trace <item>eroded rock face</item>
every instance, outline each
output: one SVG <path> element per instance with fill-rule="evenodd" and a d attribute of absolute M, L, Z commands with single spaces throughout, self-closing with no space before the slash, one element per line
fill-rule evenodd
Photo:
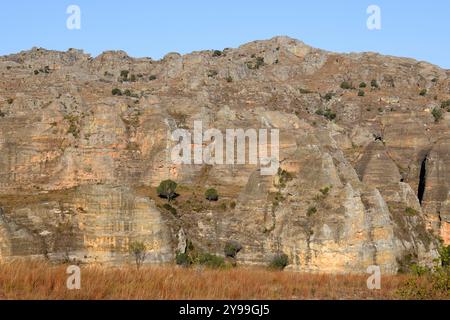
<path fill-rule="evenodd" d="M 277 252 L 284 251 L 290 258 L 289 270 L 341 273 L 366 271 L 369 265 L 380 265 L 384 273 L 395 273 L 414 261 L 429 264 L 436 255 L 437 237 L 450 242 L 449 197 L 450 151 L 448 143 L 450 116 L 443 108 L 444 117 L 436 123 L 431 111 L 450 98 L 449 71 L 421 62 L 369 53 L 341 55 L 312 48 L 294 39 L 279 37 L 266 41 L 259 41 L 217 53 L 206 51 L 185 55 L 169 54 L 160 61 L 130 58 L 123 52 L 106 52 L 94 59 L 80 51 L 57 52 L 37 49 L 0 58 L 0 259 L 34 256 L 50 259 L 76 259 L 83 262 L 116 264 L 132 262 L 127 246 L 134 241 L 144 241 L 149 249 L 147 263 L 173 262 L 177 250 L 183 252 L 189 242 L 202 251 L 223 255 L 224 244 L 232 239 L 242 245 L 237 262 L 244 264 L 266 264 Z M 168 138 L 170 132 L 179 128 L 191 129 L 199 119 L 207 129 L 280 129 L 281 172 L 274 176 L 262 176 L 258 165 L 174 165 L 170 159 L 171 142 Z M 157 197 L 155 187 L 165 178 L 177 181 L 180 195 L 171 205 L 177 212 L 164 208 L 164 201 Z M 207 187 L 217 188 L 220 196 L 218 203 L 209 203 L 202 196 Z M 358 89 L 340 89 L 344 80 L 356 87 L 366 83 L 364 98 L 358 95 Z M 114 88 L 121 89 L 122 96 L 111 95 Z M 428 89 L 425 96 L 418 95 L 421 89 Z"/>

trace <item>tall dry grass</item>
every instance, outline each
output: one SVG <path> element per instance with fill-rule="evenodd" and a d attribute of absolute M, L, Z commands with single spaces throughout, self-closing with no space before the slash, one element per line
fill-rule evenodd
<path fill-rule="evenodd" d="M 396 290 L 407 280 L 407 276 L 382 276 L 382 290 L 368 290 L 366 285 L 367 275 L 342 275 L 308 274 L 289 272 L 281 272 L 255 268 L 239 268 L 223 270 L 199 269 L 189 269 L 173 266 L 145 267 L 138 270 L 132 267 L 110 268 L 95 266 L 83 266 L 81 270 L 81 290 L 68 290 L 66 286 L 67 277 L 66 270 L 67 266 L 61 265 L 56 266 L 36 261 L 22 261 L 10 263 L 0 264 L 0 299 L 80 299 L 99 300 L 118 299 L 122 300 L 135 299 L 162 299 L 166 300 L 183 299 L 317 299 L 397 299 Z"/>

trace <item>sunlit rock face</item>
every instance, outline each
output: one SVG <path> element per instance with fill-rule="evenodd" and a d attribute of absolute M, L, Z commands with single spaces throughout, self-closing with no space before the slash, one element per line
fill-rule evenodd
<path fill-rule="evenodd" d="M 379 265 L 384 273 L 396 273 L 412 262 L 431 263 L 436 254 L 439 236 L 446 243 L 450 243 L 449 193 L 450 185 L 450 115 L 440 104 L 450 98 L 450 72 L 423 62 L 368 53 L 343 55 L 312 48 L 299 41 L 284 36 L 218 52 L 205 51 L 184 55 L 171 53 L 158 62 L 148 58 L 135 59 L 120 51 L 106 52 L 95 58 L 76 50 L 59 52 L 36 49 L 0 58 L 0 258 L 5 260 L 26 257 L 118 265 L 133 262 L 128 246 L 135 241 L 145 242 L 148 250 L 146 263 L 172 263 L 178 250 L 190 242 L 197 250 L 222 255 L 226 241 L 236 240 L 243 246 L 237 257 L 239 264 L 266 265 L 276 253 L 283 252 L 290 256 L 288 269 L 307 272 L 362 273 L 371 265 Z M 261 176 L 261 166 L 252 164 L 182 165 L 172 163 L 170 133 L 177 129 L 193 130 L 194 121 L 201 121 L 205 129 L 279 129 L 281 170 L 273 176 Z M 172 213 L 156 193 L 156 186 L 165 179 L 177 181 L 179 196 L 171 203 Z M 207 202 L 203 193 L 209 186 L 219 190 L 219 202 Z M 435 107 L 443 113 L 439 120 L 433 116 Z M 350 84 L 350 89 L 340 88 L 344 80 Z M 112 95 L 116 87 L 122 95 Z M 428 90 L 424 96 L 419 94 L 422 89 Z"/>

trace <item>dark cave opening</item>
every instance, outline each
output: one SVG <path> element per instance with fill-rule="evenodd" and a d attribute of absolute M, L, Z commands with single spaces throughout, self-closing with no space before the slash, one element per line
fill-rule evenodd
<path fill-rule="evenodd" d="M 422 203 L 425 191 L 426 183 L 426 169 L 427 159 L 428 155 L 427 154 L 421 164 L 419 179 L 418 190 L 418 197 L 420 205 L 422 205 Z"/>

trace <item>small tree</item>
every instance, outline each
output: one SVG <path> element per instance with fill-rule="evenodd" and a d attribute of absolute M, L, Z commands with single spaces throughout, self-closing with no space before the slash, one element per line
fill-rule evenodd
<path fill-rule="evenodd" d="M 178 184 L 171 180 L 166 180 L 161 182 L 159 186 L 157 188 L 157 192 L 160 197 L 168 199 L 168 203 L 169 202 L 177 196 L 176 191 L 177 185 Z"/>
<path fill-rule="evenodd" d="M 371 81 L 371 87 L 374 88 L 379 88 L 378 82 L 374 79 L 372 80 Z"/>
<path fill-rule="evenodd" d="M 209 201 L 217 201 L 219 197 L 217 190 L 213 188 L 209 188 L 211 189 L 206 190 L 205 195 L 206 199 Z"/>
<path fill-rule="evenodd" d="M 134 255 L 136 266 L 138 270 L 141 267 L 145 260 L 147 253 L 146 249 L 147 251 L 146 245 L 142 242 L 141 242 L 135 241 L 137 242 L 132 242 L 129 246 L 130 253 Z"/>
<path fill-rule="evenodd" d="M 436 107 L 432 110 L 432 114 L 435 120 L 435 122 L 439 122 L 442 118 L 443 117 L 442 110 L 440 108 Z"/>

